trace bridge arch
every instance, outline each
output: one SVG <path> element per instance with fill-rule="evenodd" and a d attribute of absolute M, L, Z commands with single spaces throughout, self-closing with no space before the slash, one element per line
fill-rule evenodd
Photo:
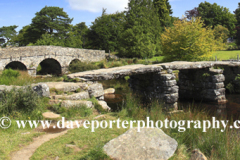
<path fill-rule="evenodd" d="M 4 69 L 10 69 L 8 68 L 20 70 L 27 71 L 27 66 L 23 63 L 19 61 L 14 61 L 10 62 L 6 64 Z"/>
<path fill-rule="evenodd" d="M 59 61 L 53 58 L 46 58 L 42 60 L 38 65 L 37 70 L 37 74 L 42 74 L 40 75 L 49 74 L 58 75 L 62 74 L 62 69 L 61 65 Z"/>
<path fill-rule="evenodd" d="M 78 62 L 82 62 L 78 59 L 76 58 L 74 59 L 73 59 L 68 63 L 68 67 L 69 66 L 74 63 Z"/>

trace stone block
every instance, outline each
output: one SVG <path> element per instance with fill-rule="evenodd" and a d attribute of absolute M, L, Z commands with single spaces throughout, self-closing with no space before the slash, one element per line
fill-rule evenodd
<path fill-rule="evenodd" d="M 98 83 L 93 83 L 95 84 L 90 85 L 88 89 L 88 90 L 90 97 L 99 97 L 104 95 L 104 92 L 102 84 Z"/>
<path fill-rule="evenodd" d="M 70 100 L 76 100 L 89 99 L 90 97 L 89 98 L 89 93 L 87 92 L 80 92 L 78 93 L 77 93 L 70 95 L 62 97 Z"/>
<path fill-rule="evenodd" d="M 220 74 L 212 76 L 212 82 L 219 83 L 220 82 L 224 82 L 225 80 L 225 78 L 223 74 Z"/>
<path fill-rule="evenodd" d="M 161 81 L 161 84 L 164 86 L 173 86 L 177 84 L 176 80 L 171 80 L 169 81 Z"/>

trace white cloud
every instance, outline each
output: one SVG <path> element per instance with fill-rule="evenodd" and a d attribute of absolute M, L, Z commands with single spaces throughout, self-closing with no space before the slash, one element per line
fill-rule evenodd
<path fill-rule="evenodd" d="M 122 11 L 126 9 L 124 8 L 128 6 L 128 0 L 67 0 L 69 3 L 71 8 L 75 10 L 83 10 L 93 12 L 101 12 L 102 10 L 102 8 L 107 8 L 107 13 L 113 13 L 117 11 Z"/>

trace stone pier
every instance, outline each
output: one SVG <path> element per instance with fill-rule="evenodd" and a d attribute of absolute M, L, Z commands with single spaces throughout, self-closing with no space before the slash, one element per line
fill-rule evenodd
<path fill-rule="evenodd" d="M 129 85 L 133 91 L 134 92 L 144 97 L 142 98 L 152 99 L 156 99 L 160 102 L 163 102 L 164 106 L 163 107 L 168 109 L 172 109 L 176 110 L 178 106 L 177 107 L 178 95 L 178 88 L 176 80 L 175 81 L 176 78 L 170 69 L 169 72 L 165 72 L 151 73 L 140 75 L 136 75 L 130 76 L 129 83 Z"/>
<path fill-rule="evenodd" d="M 216 102 L 219 104 L 226 103 L 225 91 L 224 84 L 225 78 L 223 74 L 223 70 L 219 69 L 214 69 L 205 68 L 201 69 L 196 69 L 180 70 L 179 73 L 179 79 L 178 83 L 179 87 L 179 98 L 184 99 L 192 99 L 200 101 L 211 102 Z"/>

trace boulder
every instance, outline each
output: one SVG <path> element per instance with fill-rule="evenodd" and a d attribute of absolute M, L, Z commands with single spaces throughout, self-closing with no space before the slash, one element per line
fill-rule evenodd
<path fill-rule="evenodd" d="M 32 89 L 36 92 L 37 92 L 38 95 L 44 97 L 50 97 L 50 91 L 48 85 L 45 83 L 37 83 L 39 84 L 34 84 L 32 85 Z"/>
<path fill-rule="evenodd" d="M 192 152 L 192 154 L 190 160 L 207 160 L 206 156 L 198 149 L 194 149 Z"/>
<path fill-rule="evenodd" d="M 115 93 L 115 89 L 113 88 L 109 88 L 104 90 L 104 94 L 111 94 Z"/>
<path fill-rule="evenodd" d="M 173 139 L 164 133 L 161 129 L 155 128 L 141 128 L 141 132 L 137 132 L 137 128 L 133 128 L 131 129 L 130 129 L 126 132 L 118 137 L 108 142 L 103 148 L 107 155 L 109 155 L 112 159 L 119 160 L 144 160 L 148 159 L 155 160 L 166 160 L 170 158 L 174 153 L 177 148 L 178 144 L 176 140 Z"/>
<path fill-rule="evenodd" d="M 95 83 L 89 86 L 88 90 L 90 97 L 100 97 L 104 95 L 104 92 L 102 84 L 98 83 Z"/>
<path fill-rule="evenodd" d="M 98 101 L 98 104 L 101 105 L 104 110 L 106 110 L 110 111 L 111 109 L 107 104 L 105 101 Z"/>

